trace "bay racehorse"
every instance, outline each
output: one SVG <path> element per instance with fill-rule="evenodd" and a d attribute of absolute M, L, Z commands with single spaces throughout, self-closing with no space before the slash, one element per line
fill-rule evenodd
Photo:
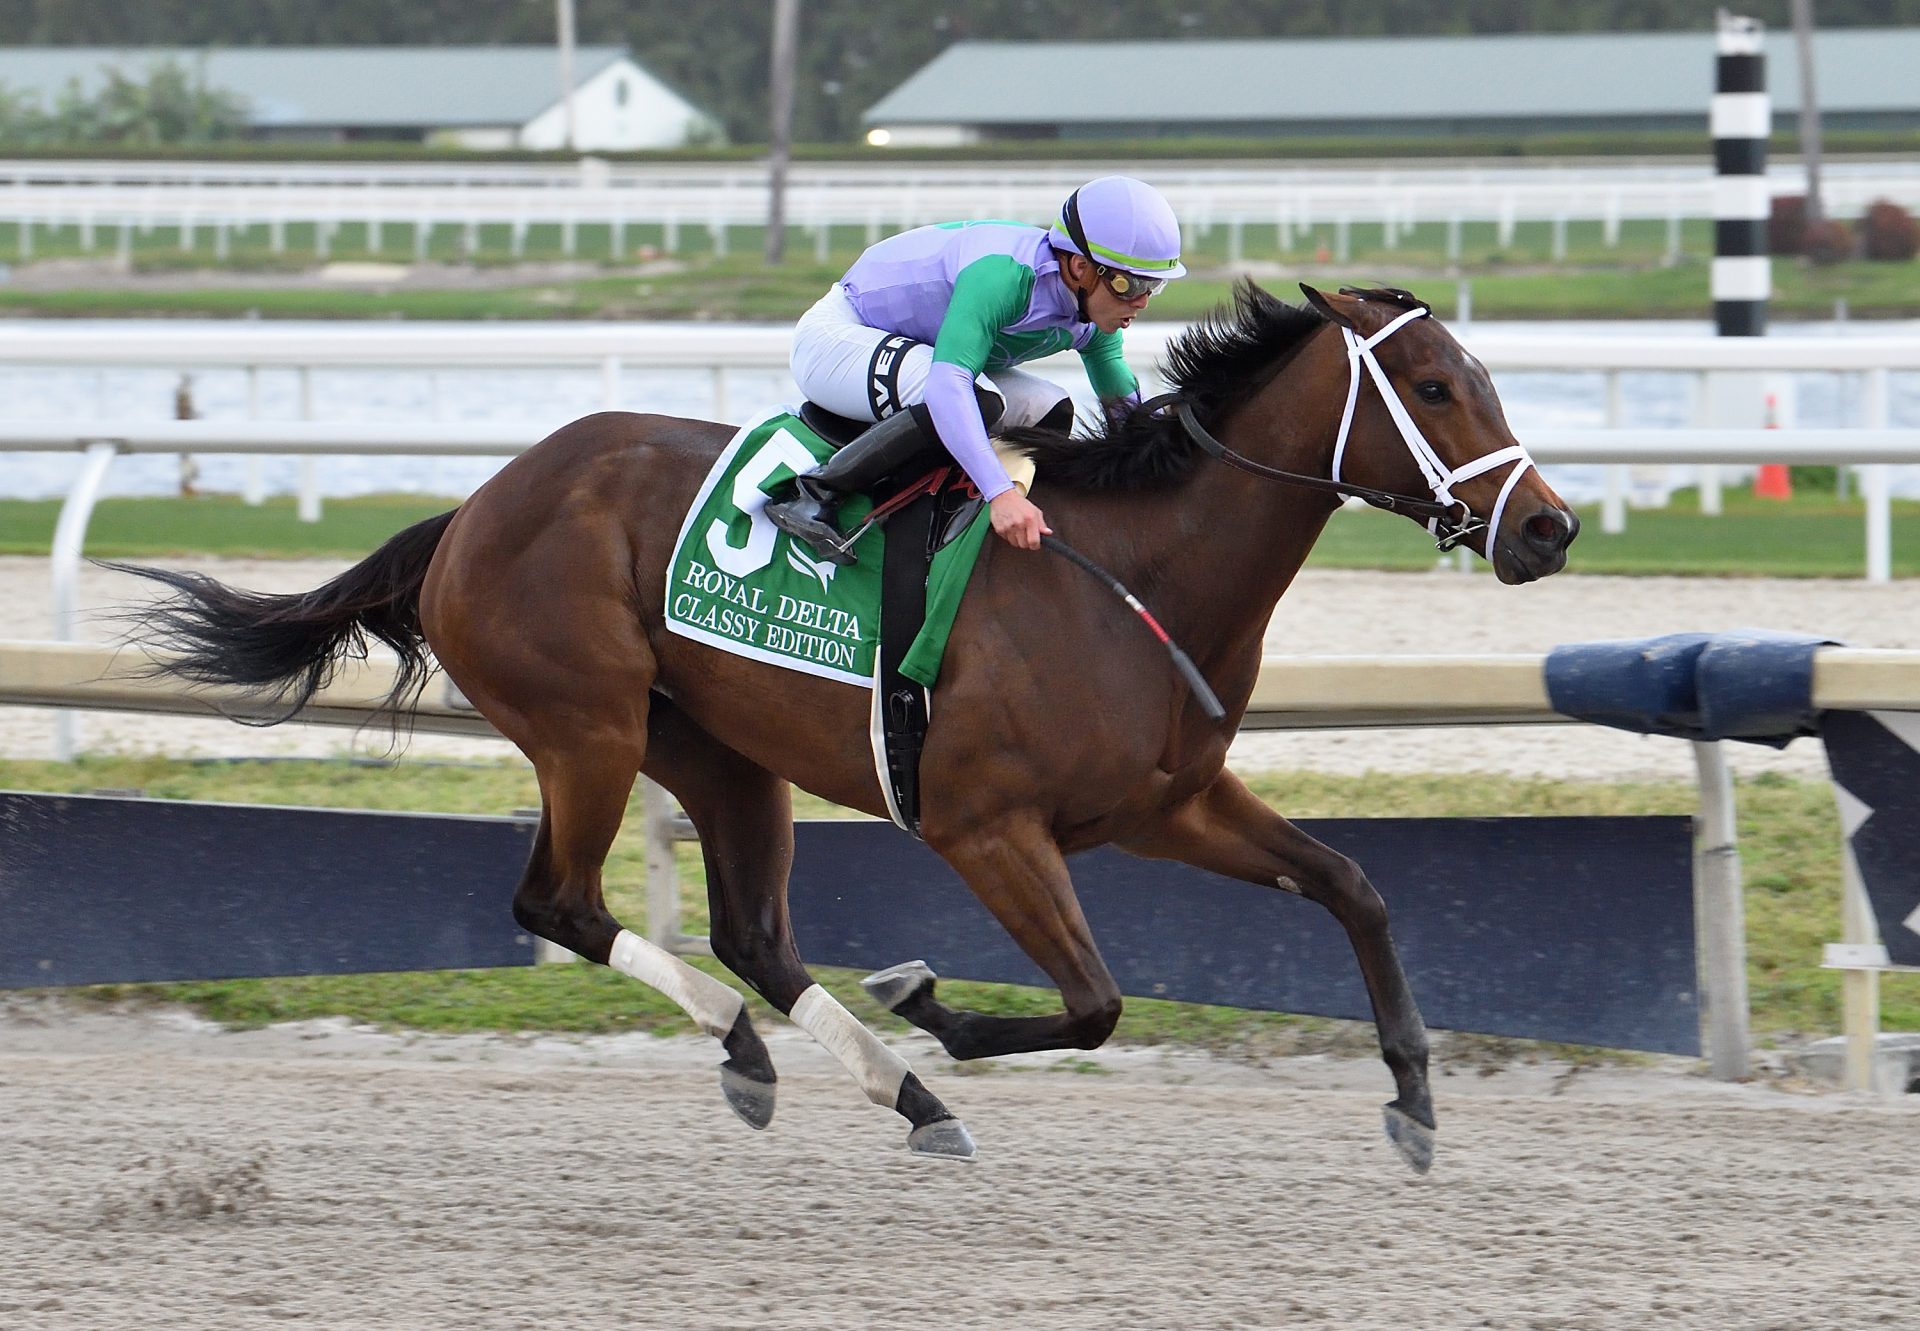
<path fill-rule="evenodd" d="M 1062 538 L 1114 573 L 1156 612 L 1227 707 L 1225 722 L 1210 721 L 1129 609 L 1064 559 L 987 540 L 958 614 L 934 697 L 922 764 L 923 835 L 1058 987 L 1064 1009 L 1047 1016 L 991 1016 L 943 1005 L 932 972 L 915 962 L 870 976 L 867 990 L 960 1058 L 1102 1045 L 1114 1028 L 1122 1002 L 1078 905 L 1064 855 L 1106 843 L 1305 896 L 1335 915 L 1357 954 L 1397 1094 L 1386 1108 L 1387 1133 L 1416 1170 L 1429 1166 L 1434 1125 L 1426 1032 L 1399 962 L 1382 901 L 1357 864 L 1301 833 L 1224 768 L 1227 747 L 1255 682 L 1270 617 L 1344 493 L 1421 518 L 1443 543 L 1471 546 L 1511 585 L 1560 570 L 1578 522 L 1514 441 L 1486 370 L 1402 290 L 1314 291 L 1296 308 L 1247 283 L 1226 309 L 1179 337 L 1169 352 L 1169 395 L 1088 437 L 1023 436 L 1040 469 L 1034 496 Z M 543 816 L 512 910 L 525 930 L 662 989 L 723 1045 L 722 1088 L 731 1106 L 757 1128 L 772 1117 L 775 1071 L 738 992 L 624 929 L 603 905 L 601 871 L 639 772 L 676 794 L 700 836 L 717 959 L 835 1053 L 872 1099 L 907 1118 L 914 1151 L 970 1158 L 971 1136 L 898 1056 L 810 978 L 795 948 L 785 898 L 793 845 L 789 782 L 848 808 L 886 816 L 870 745 L 866 690 L 724 653 L 662 627 L 665 574 L 683 515 L 734 429 L 721 424 L 609 411 L 572 422 L 514 460 L 455 510 L 410 527 L 334 581 L 301 596 L 244 593 L 197 574 L 141 569 L 175 594 L 135 615 L 186 679 L 256 687 L 295 709 L 371 636 L 398 652 L 404 672 L 390 704 L 404 709 L 435 662 L 536 768 Z"/>

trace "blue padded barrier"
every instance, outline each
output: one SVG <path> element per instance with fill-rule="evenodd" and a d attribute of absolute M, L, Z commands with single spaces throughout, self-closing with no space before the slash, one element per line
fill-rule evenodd
<path fill-rule="evenodd" d="M 534 823 L 517 819 L 240 805 L 0 791 L 0 989 L 98 984 L 532 965 L 533 941 L 514 922 L 509 905 L 535 835 Z"/>
<path fill-rule="evenodd" d="M 1819 718 L 1812 701 L 1813 660 L 1819 647 L 1835 644 L 1833 639 L 1765 630 L 1741 630 L 1722 633 L 1682 633 L 1653 638 L 1571 644 L 1555 648 L 1545 660 L 1545 678 L 1552 707 L 1576 719 L 1641 733 L 1697 740 L 1737 739 L 1783 748 L 1796 737 L 1818 734 Z"/>
<path fill-rule="evenodd" d="M 1701 1051 L 1691 877 L 1691 819 L 1676 816 L 1596 817 L 1300 819 L 1300 829 L 1360 861 L 1387 904 L 1409 981 L 1427 1020 L 1437 1028 L 1688 1055 Z M 1126 995 L 1368 1020 L 1373 1014 L 1349 940 L 1328 911 L 1288 893 L 1106 847 L 1069 858 L 1080 902 L 1110 970 Z M 948 978 L 1048 986 L 1049 982 L 954 872 L 926 846 L 883 821 L 798 822 L 789 898 L 800 951 L 812 964 L 872 969 L 920 957 Z"/>

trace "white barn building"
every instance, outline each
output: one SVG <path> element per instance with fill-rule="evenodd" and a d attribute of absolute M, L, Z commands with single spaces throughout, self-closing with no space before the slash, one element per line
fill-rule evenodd
<path fill-rule="evenodd" d="M 549 46 L 389 47 L 253 47 L 214 49 L 150 47 L 0 47 L 0 89 L 52 111 L 62 91 L 76 83 L 85 96 L 99 91 L 111 70 L 143 82 L 153 68 L 169 61 L 186 69 L 207 86 L 233 95 L 245 103 L 249 136 L 269 140 L 323 142 L 374 140 L 447 143 L 479 149 L 563 149 L 566 120 L 557 49 Z M 588 152 L 678 147 L 719 140 L 719 124 L 640 66 L 622 46 L 582 46 L 574 51 L 574 147 Z"/>

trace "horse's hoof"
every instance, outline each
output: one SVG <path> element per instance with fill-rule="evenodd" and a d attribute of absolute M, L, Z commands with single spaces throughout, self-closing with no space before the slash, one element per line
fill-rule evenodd
<path fill-rule="evenodd" d="M 727 1103 L 740 1118 L 756 1131 L 766 1128 L 773 1117 L 777 1076 L 764 1042 L 754 1029 L 747 1007 L 743 1004 L 721 1045 L 729 1056 L 721 1065 L 721 1087 Z"/>
<path fill-rule="evenodd" d="M 727 1104 L 743 1121 L 756 1130 L 763 1130 L 771 1123 L 775 1108 L 776 1086 L 774 1082 L 753 1079 L 727 1063 L 720 1066 L 721 1087 Z"/>
<path fill-rule="evenodd" d="M 914 960 L 873 973 L 861 981 L 862 987 L 872 998 L 891 1011 L 897 1011 L 902 1005 L 924 989 L 930 992 L 937 977 L 923 960 Z"/>
<path fill-rule="evenodd" d="M 1417 1120 L 1395 1105 L 1389 1104 L 1384 1107 L 1384 1128 L 1387 1136 L 1406 1162 L 1416 1174 L 1425 1175 L 1429 1170 L 1433 1160 L 1435 1130 Z"/>
<path fill-rule="evenodd" d="M 975 1142 L 960 1120 L 951 1118 L 925 1124 L 912 1130 L 907 1140 L 911 1153 L 925 1156 L 971 1162 L 976 1154 Z"/>

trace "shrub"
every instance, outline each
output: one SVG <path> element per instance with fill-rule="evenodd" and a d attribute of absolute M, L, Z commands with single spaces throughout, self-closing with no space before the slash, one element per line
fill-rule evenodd
<path fill-rule="evenodd" d="M 1920 226 L 1905 208 L 1882 198 L 1869 206 L 1860 223 L 1861 247 L 1866 259 L 1886 261 L 1909 261 L 1920 252 Z"/>
<path fill-rule="evenodd" d="M 1772 198 L 1768 227 L 1768 247 L 1771 254 L 1781 256 L 1801 255 L 1804 251 L 1806 224 L 1806 200 L 1804 195 L 1780 195 Z"/>
<path fill-rule="evenodd" d="M 1838 486 L 1838 468 L 1830 465 L 1794 465 L 1789 468 L 1790 484 L 1795 492 L 1811 491 L 1826 494 L 1836 493 Z"/>
<path fill-rule="evenodd" d="M 1804 243 L 1804 254 L 1813 264 L 1823 266 L 1837 264 L 1853 258 L 1856 252 L 1854 233 L 1843 222 L 1829 219 L 1808 228 Z"/>

